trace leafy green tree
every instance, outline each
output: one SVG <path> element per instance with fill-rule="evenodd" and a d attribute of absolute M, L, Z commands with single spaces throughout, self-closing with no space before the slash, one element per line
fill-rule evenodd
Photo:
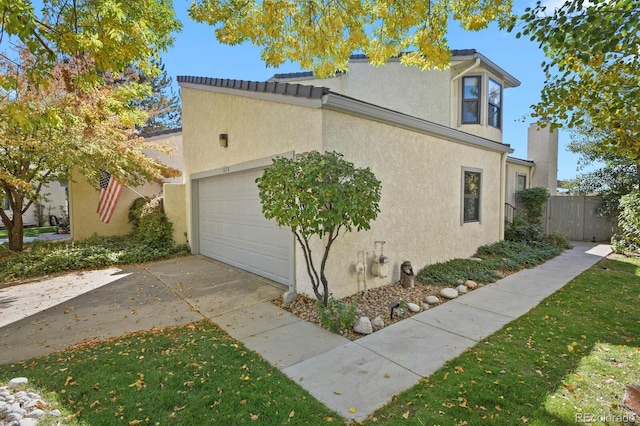
<path fill-rule="evenodd" d="M 518 23 L 522 26 L 517 36 L 526 36 L 539 43 L 547 58 L 543 65 L 546 79 L 539 104 L 533 106 L 533 115 L 555 126 L 565 123 L 570 127 L 576 127 L 588 122 L 595 128 L 611 136 L 607 141 L 611 148 L 638 161 L 640 157 L 640 57 L 638 50 L 640 43 L 640 8 L 637 0 L 568 0 L 557 9 L 550 11 L 539 1 L 535 7 L 527 8 L 525 14 L 511 24 L 510 30 Z"/>
<path fill-rule="evenodd" d="M 450 18 L 458 22 L 467 30 L 479 30 L 485 28 L 492 22 L 505 20 L 510 15 L 512 0 L 432 0 L 428 1 L 394 0 L 315 0 L 303 1 L 273 0 L 269 1 L 249 0 L 240 2 L 235 0 L 194 0 L 189 12 L 191 18 L 214 26 L 217 39 L 222 43 L 234 45 L 249 41 L 255 45 L 262 46 L 262 58 L 268 66 L 276 67 L 288 60 L 299 63 L 303 69 L 312 69 L 316 75 L 323 77 L 347 68 L 349 56 L 355 51 L 363 51 L 374 65 L 383 65 L 390 58 L 411 50 L 415 51 L 401 56 L 402 63 L 428 68 L 445 68 L 449 66 L 450 52 L 446 40 L 447 24 Z"/>
<path fill-rule="evenodd" d="M 516 194 L 519 202 L 523 205 L 525 218 L 528 224 L 539 225 L 542 217 L 543 207 L 550 195 L 547 189 L 542 187 L 535 187 L 518 190 Z"/>
<path fill-rule="evenodd" d="M 640 192 L 634 191 L 622 197 L 620 203 L 620 214 L 618 220 L 619 232 L 612 237 L 612 247 L 615 253 L 640 253 Z"/>
<path fill-rule="evenodd" d="M 358 168 L 343 158 L 342 154 L 334 152 L 321 153 L 313 151 L 295 159 L 277 158 L 257 181 L 264 216 L 268 219 L 274 219 L 278 225 L 290 227 L 302 249 L 314 292 L 317 298 L 327 308 L 329 300 L 329 285 L 325 273 L 325 269 L 331 247 L 341 231 L 364 230 L 370 229 L 370 222 L 378 216 L 381 191 L 381 183 L 369 168 Z M 323 251 L 319 269 L 312 253 L 312 238 L 318 236 L 323 242 Z"/>
<path fill-rule="evenodd" d="M 595 164 L 602 164 L 599 168 L 580 174 L 575 178 L 567 182 L 566 188 L 578 194 L 594 194 L 602 197 L 602 202 L 598 207 L 598 214 L 608 218 L 617 218 L 620 212 L 620 200 L 622 196 L 640 189 L 640 164 L 633 159 L 615 150 L 608 149 L 606 140 L 610 137 L 606 132 L 602 132 L 587 125 L 582 125 L 573 132 L 571 141 L 567 148 L 573 153 L 580 154 L 579 167 L 583 169 L 588 166 Z"/>
<path fill-rule="evenodd" d="M 139 83 L 150 85 L 150 93 L 140 101 L 136 102 L 136 106 L 141 108 L 147 112 L 148 117 L 144 124 L 139 128 L 139 132 L 143 134 L 178 128 L 181 126 L 181 103 L 179 98 L 172 89 L 172 79 L 168 76 L 163 64 L 159 61 L 155 64 L 160 72 L 156 75 L 148 76 L 141 72 L 139 78 Z"/>
<path fill-rule="evenodd" d="M 35 85 L 47 79 L 49 72 L 62 60 L 73 58 L 77 61 L 85 59 L 92 64 L 91 68 L 85 68 L 82 73 L 76 73 L 66 81 L 69 87 L 86 83 L 101 83 L 99 73 L 107 71 L 119 73 L 132 65 L 146 73 L 152 73 L 155 67 L 153 61 L 158 59 L 158 53 L 166 50 L 174 42 L 172 33 L 181 30 L 181 23 L 176 19 L 172 0 L 145 0 L 125 1 L 103 0 L 76 0 L 72 1 L 42 0 L 40 10 L 36 9 L 31 0 L 0 0 L 0 10 L 2 17 L 0 24 L 0 45 L 23 44 L 37 59 L 31 79 Z M 6 59 L 10 59 L 11 53 L 6 51 L 1 54 Z"/>

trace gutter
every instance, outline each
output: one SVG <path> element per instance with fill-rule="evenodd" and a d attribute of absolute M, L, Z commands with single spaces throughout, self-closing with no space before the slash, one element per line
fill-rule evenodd
<path fill-rule="evenodd" d="M 503 153 L 510 153 L 515 152 L 510 146 L 474 135 L 452 128 L 431 122 L 351 98 L 330 92 L 322 97 L 322 108 L 334 111 L 356 116 L 401 128 L 463 144 L 491 151 Z"/>

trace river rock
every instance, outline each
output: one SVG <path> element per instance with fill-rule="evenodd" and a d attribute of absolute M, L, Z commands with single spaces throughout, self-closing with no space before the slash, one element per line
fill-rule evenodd
<path fill-rule="evenodd" d="M 466 280 L 464 284 L 467 288 L 472 290 L 477 288 L 478 286 L 478 285 L 475 281 L 471 280 Z"/>
<path fill-rule="evenodd" d="M 291 303 L 297 300 L 297 293 L 294 291 L 288 291 L 284 293 L 283 298 L 283 302 L 287 303 Z"/>
<path fill-rule="evenodd" d="M 407 303 L 407 308 L 412 312 L 420 312 L 420 306 L 414 303 Z"/>
<path fill-rule="evenodd" d="M 453 288 L 447 287 L 448 288 L 443 288 L 440 292 L 440 296 L 441 296 L 447 299 L 453 299 L 457 298 L 459 294 L 457 290 Z"/>
<path fill-rule="evenodd" d="M 455 289 L 457 290 L 459 294 L 466 294 L 468 292 L 468 288 L 464 285 L 460 285 Z"/>
<path fill-rule="evenodd" d="M 28 384 L 28 379 L 23 377 L 18 377 L 10 380 L 7 386 L 10 390 L 11 389 Z"/>
<path fill-rule="evenodd" d="M 424 301 L 430 305 L 440 304 L 440 299 L 436 296 L 432 296 L 427 296 Z"/>
<path fill-rule="evenodd" d="M 378 330 L 384 328 L 385 326 L 384 320 L 379 316 L 378 316 L 372 320 L 371 323 L 374 329 Z"/>
<path fill-rule="evenodd" d="M 353 327 L 353 329 L 356 333 L 363 334 L 368 335 L 366 334 L 371 334 L 373 331 L 373 327 L 369 318 L 367 317 L 361 317 L 356 320 L 356 321 Z"/>

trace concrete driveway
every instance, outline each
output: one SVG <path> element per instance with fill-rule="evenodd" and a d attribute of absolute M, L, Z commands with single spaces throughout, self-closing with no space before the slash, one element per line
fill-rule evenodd
<path fill-rule="evenodd" d="M 85 340 L 115 337 L 131 332 L 185 324 L 207 318 L 213 318 L 277 298 L 286 288 L 261 277 L 201 256 L 189 256 L 135 266 L 77 273 L 46 279 L 41 279 L 18 285 L 0 287 L 0 363 L 14 362 L 57 351 Z"/>

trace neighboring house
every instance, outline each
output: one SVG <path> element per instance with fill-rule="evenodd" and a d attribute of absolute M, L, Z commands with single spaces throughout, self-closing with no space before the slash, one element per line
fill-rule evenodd
<path fill-rule="evenodd" d="M 81 176 L 74 176 L 69 185 L 69 199 L 71 231 L 73 240 L 81 240 L 90 237 L 94 234 L 104 236 L 128 234 L 133 229 L 128 220 L 129 208 L 134 200 L 140 196 L 151 197 L 163 193 L 163 185 L 165 189 L 165 207 L 178 206 L 171 212 L 174 223 L 174 239 L 178 242 L 185 242 L 186 227 L 184 217 L 184 209 L 181 204 L 171 201 L 174 196 L 173 190 L 178 189 L 178 199 L 183 200 L 183 177 L 172 178 L 161 181 L 151 182 L 135 188 L 124 187 L 112 217 L 109 223 L 103 223 L 96 212 L 100 196 L 97 189 Z M 168 142 L 175 150 L 171 157 L 154 151 L 146 154 L 156 157 L 165 164 L 178 170 L 182 170 L 182 134 L 180 128 L 143 135 L 146 140 L 162 143 Z"/>
<path fill-rule="evenodd" d="M 23 222 L 25 227 L 33 227 L 41 225 L 48 226 L 52 223 L 54 224 L 68 216 L 67 187 L 67 182 L 63 183 L 55 181 L 43 187 L 40 194 L 46 198 L 39 202 L 42 207 L 41 218 L 38 217 L 37 209 L 35 203 L 30 206 L 23 216 Z M 0 206 L 10 218 L 12 216 L 12 212 L 7 201 L 0 193 Z M 4 228 L 4 224 L 0 220 L 0 228 Z M 42 219 L 42 223 L 39 223 L 39 218 Z M 55 215 L 55 219 L 50 217 Z"/>
<path fill-rule="evenodd" d="M 312 294 L 302 252 L 294 244 L 293 233 L 263 218 L 255 180 L 276 156 L 292 157 L 312 150 L 340 152 L 358 167 L 370 167 L 382 184 L 381 212 L 368 231 L 348 233 L 335 241 L 326 268 L 332 294 L 337 298 L 399 280 L 401 262 L 409 259 L 416 270 L 427 264 L 473 255 L 479 246 L 503 239 L 508 188 L 517 185 L 518 172 L 528 177 L 524 185 L 529 186 L 532 162 L 507 158 L 514 151 L 502 141 L 503 90 L 520 85 L 518 80 L 475 50 L 453 51 L 451 68 L 444 71 L 425 71 L 403 66 L 396 59 L 381 67 L 373 67 L 360 55 L 353 56 L 348 72 L 326 79 L 315 79 L 311 73 L 277 74 L 268 83 L 186 76 L 178 76 L 182 98 L 185 193 L 189 239 L 192 251 L 234 265 L 286 285 L 297 292 Z M 370 272 L 373 260 L 383 254 L 391 260 L 387 276 L 356 273 L 355 265 L 364 259 Z"/>

